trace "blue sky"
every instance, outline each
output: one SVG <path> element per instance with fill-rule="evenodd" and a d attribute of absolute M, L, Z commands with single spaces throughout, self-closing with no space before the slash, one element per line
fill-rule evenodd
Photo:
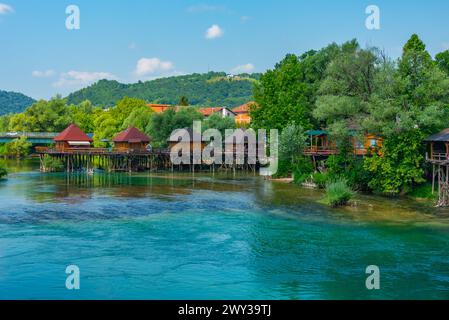
<path fill-rule="evenodd" d="M 357 38 L 362 46 L 371 45 L 383 48 L 391 57 L 399 57 L 402 46 L 412 33 L 418 33 L 433 55 L 449 48 L 449 2 L 444 0 L 415 1 L 411 0 L 372 0 L 368 1 L 356 0 L 230 0 L 212 1 L 150 0 L 85 0 L 59 1 L 0 0 L 0 89 L 21 92 L 36 98 L 48 98 L 58 93 L 65 95 L 102 78 L 116 79 L 125 83 L 179 74 L 213 71 L 237 72 L 241 71 L 262 72 L 272 67 L 289 52 L 299 54 L 310 49 L 318 49 L 334 41 L 338 43 Z M 368 30 L 365 26 L 365 7 L 374 4 L 380 8 L 381 30 Z M 80 30 L 66 30 L 66 7 L 72 3 L 80 8 Z"/>

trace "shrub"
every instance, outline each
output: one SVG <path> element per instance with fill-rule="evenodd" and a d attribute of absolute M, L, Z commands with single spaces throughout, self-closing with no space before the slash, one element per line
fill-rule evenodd
<path fill-rule="evenodd" d="M 324 173 L 316 172 L 312 174 L 312 181 L 321 189 L 325 188 L 328 181 L 328 174 Z"/>
<path fill-rule="evenodd" d="M 1 179 L 7 175 L 7 171 L 4 167 L 0 165 L 0 179 Z"/>
<path fill-rule="evenodd" d="M 64 168 L 64 166 L 61 160 L 54 158 L 50 157 L 49 155 L 45 155 L 45 156 L 43 159 L 42 167 L 44 172 L 51 172 L 62 171 Z"/>
<path fill-rule="evenodd" d="M 333 181 L 328 182 L 326 185 L 326 201 L 329 206 L 336 207 L 346 205 L 353 196 L 353 192 L 348 185 L 346 179 L 340 179 Z"/>

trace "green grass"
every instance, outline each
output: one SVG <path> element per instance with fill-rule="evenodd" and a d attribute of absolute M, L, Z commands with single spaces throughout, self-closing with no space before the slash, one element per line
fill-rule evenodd
<path fill-rule="evenodd" d="M 354 193 L 348 185 L 346 180 L 342 179 L 339 179 L 334 181 L 328 182 L 326 185 L 326 203 L 333 207 L 343 206 L 347 204 L 351 199 L 353 197 Z"/>
<path fill-rule="evenodd" d="M 406 195 L 412 198 L 419 199 L 435 200 L 439 197 L 436 189 L 434 194 L 432 194 L 432 187 L 431 183 L 427 183 L 416 186 L 412 187 L 414 188 Z"/>

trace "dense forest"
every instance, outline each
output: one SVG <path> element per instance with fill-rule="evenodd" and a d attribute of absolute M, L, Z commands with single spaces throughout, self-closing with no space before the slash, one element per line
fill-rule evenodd
<path fill-rule="evenodd" d="M 13 92 L 9 92 L 0 90 L 0 115 L 11 113 L 19 113 L 24 111 L 28 107 L 32 105 L 36 101 L 31 98 L 20 93 Z"/>
<path fill-rule="evenodd" d="M 205 74 L 195 74 L 163 78 L 145 82 L 140 82 L 133 84 L 125 84 L 109 80 L 102 80 L 88 87 L 70 94 L 67 98 L 68 104 L 78 104 L 86 100 L 91 101 L 94 105 L 106 107 L 113 106 L 119 100 L 125 97 L 129 97 L 138 98 L 153 103 L 174 104 L 178 104 L 182 96 L 188 97 L 189 101 L 191 105 L 209 106 L 226 106 L 233 107 L 247 102 L 252 99 L 253 82 L 261 76 L 258 74 L 244 74 L 232 77 L 227 77 L 226 73 L 210 72 Z"/>

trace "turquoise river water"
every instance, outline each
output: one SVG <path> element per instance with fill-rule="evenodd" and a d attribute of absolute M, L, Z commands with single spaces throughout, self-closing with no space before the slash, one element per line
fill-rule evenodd
<path fill-rule="evenodd" d="M 145 173 L 133 174 L 44 174 L 38 172 L 35 162 L 7 162 L 10 174 L 6 180 L 0 181 L 0 299 L 449 299 L 449 211 L 413 201 L 364 196 L 358 196 L 357 206 L 340 209 L 331 209 L 319 203 L 323 193 L 249 175 Z M 80 268 L 80 290 L 67 290 L 65 267 L 75 264 Z M 366 290 L 367 265 L 377 265 L 380 269 L 380 290 Z"/>

